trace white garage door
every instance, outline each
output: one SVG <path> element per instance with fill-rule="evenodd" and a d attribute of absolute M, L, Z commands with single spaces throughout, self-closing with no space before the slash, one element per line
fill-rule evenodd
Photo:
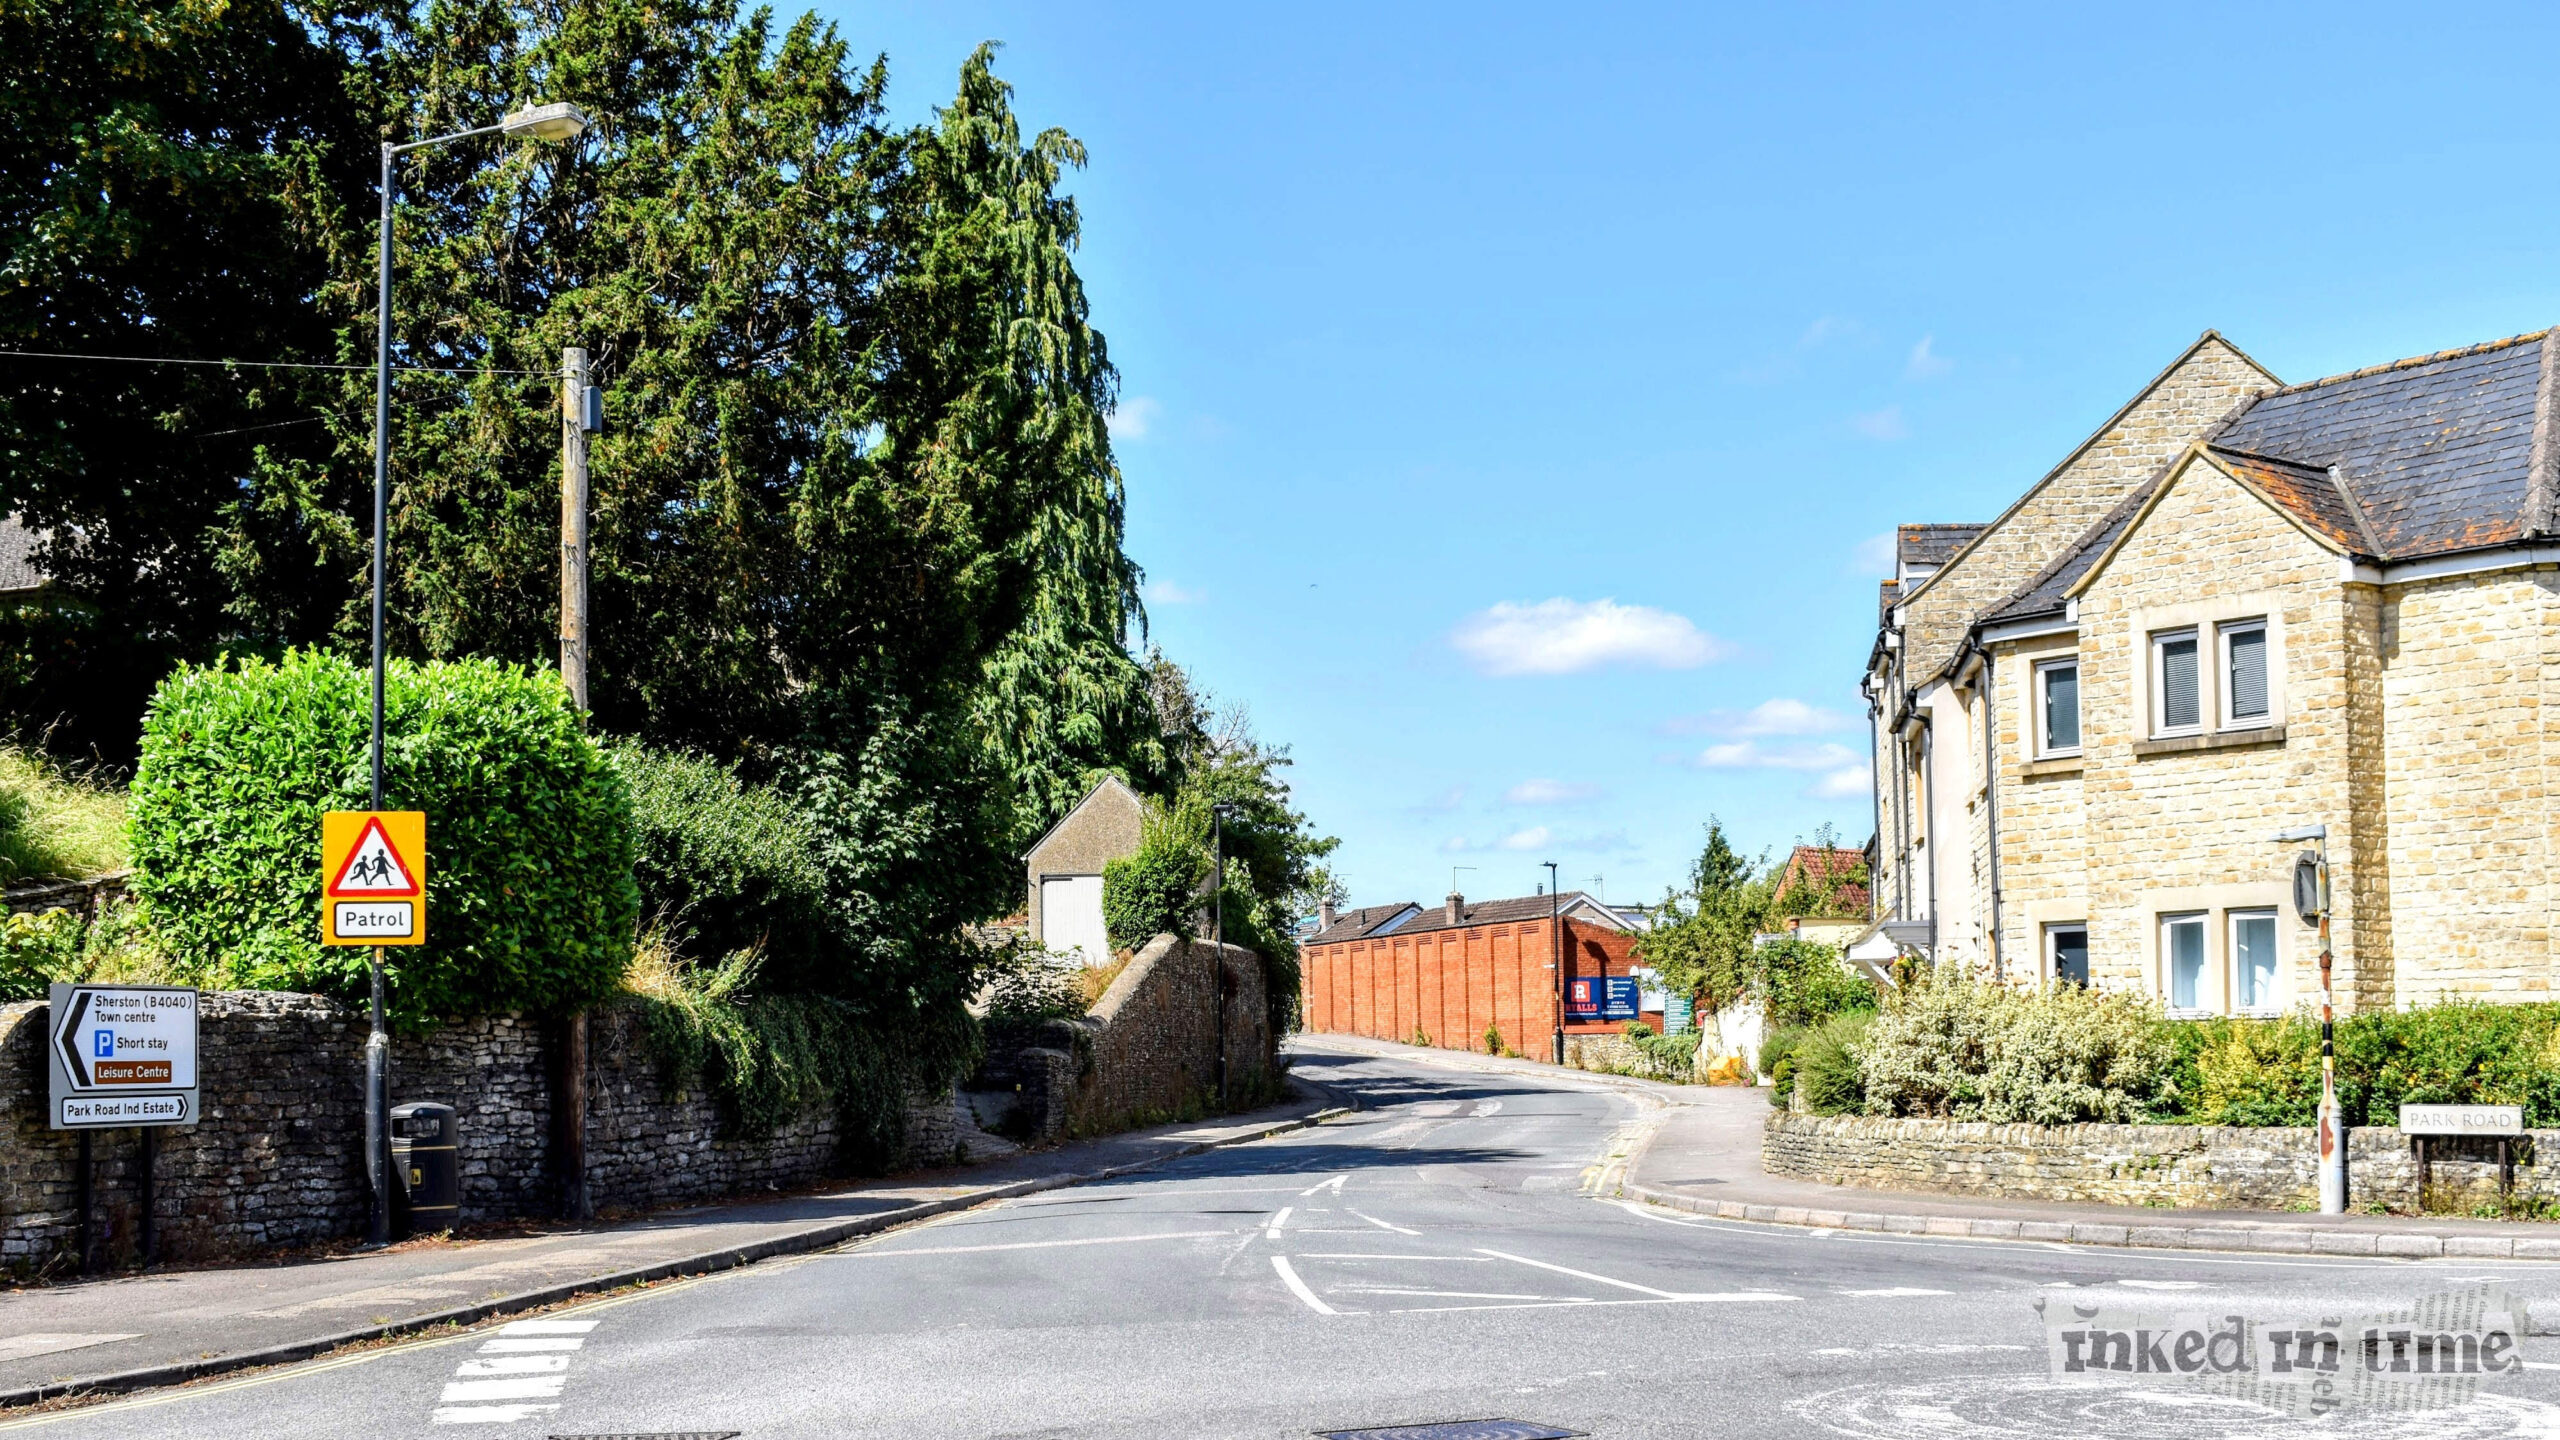
<path fill-rule="evenodd" d="M 1102 909 L 1103 879 L 1098 876 L 1044 876 L 1041 883 L 1043 941 L 1051 951 L 1080 951 L 1086 965 L 1095 967 L 1109 963 L 1111 955 Z"/>

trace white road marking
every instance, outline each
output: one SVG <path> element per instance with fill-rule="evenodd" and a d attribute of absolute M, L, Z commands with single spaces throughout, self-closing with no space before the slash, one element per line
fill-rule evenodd
<path fill-rule="evenodd" d="M 494 1339 L 480 1347 L 481 1353 L 511 1353 L 562 1351 L 574 1351 L 580 1349 L 583 1341 L 573 1338 Z"/>
<path fill-rule="evenodd" d="M 1237 1232 L 1222 1230 L 1196 1230 L 1124 1236 L 1096 1237 L 1034 1242 L 1015 1242 L 962 1246 L 922 1247 L 903 1249 L 868 1248 L 842 1252 L 837 1258 L 881 1258 L 1074 1247 L 1131 1243 L 1148 1241 L 1228 1236 Z"/>
<path fill-rule="evenodd" d="M 1310 1187 L 1299 1193 L 1301 1197 L 1312 1196 L 1329 1187 L 1339 1196 L 1348 1175 L 1335 1175 Z"/>
<path fill-rule="evenodd" d="M 38 1332 L 0 1339 L 0 1360 L 25 1359 L 139 1337 L 137 1333 L 93 1333 Z"/>
<path fill-rule="evenodd" d="M 1293 1294 L 1317 1313 L 1331 1315 L 1340 1313 L 1317 1296 L 1298 1275 L 1286 1257 L 1275 1255 L 1270 1258 L 1276 1272 Z"/>
<path fill-rule="evenodd" d="M 1460 1109 L 1463 1101 L 1446 1101 L 1422 1102 L 1412 1106 L 1415 1114 L 1430 1117 L 1441 1117 L 1453 1115 Z"/>
<path fill-rule="evenodd" d="M 465 1359 L 439 1394 L 439 1404 L 431 1418 L 435 1425 L 515 1423 L 560 1409 L 556 1402 L 565 1388 L 569 1354 L 583 1347 L 584 1337 L 599 1324 L 593 1320 L 525 1320 L 505 1324 L 480 1349 L 481 1358 Z"/>
<path fill-rule="evenodd" d="M 434 1424 L 517 1423 L 542 1415 L 554 1413 L 560 1408 L 555 1404 L 518 1404 L 439 1407 L 433 1418 Z"/>
<path fill-rule="evenodd" d="M 1846 1296 L 1882 1298 L 1937 1296 L 1946 1296 L 1953 1292 L 1936 1289 L 1905 1287 L 1891 1287 L 1878 1289 L 1861 1289 L 1843 1290 L 1836 1293 Z"/>
<path fill-rule="evenodd" d="M 501 1327 L 497 1334 L 506 1337 L 586 1335 L 594 1330 L 599 1322 L 591 1320 L 561 1321 L 528 1320 L 509 1323 Z"/>
<path fill-rule="evenodd" d="M 1297 1258 L 1339 1260 L 1443 1261 L 1470 1263 L 1490 1263 L 1485 1257 L 1472 1255 L 1442 1255 L 1363 1252 L 1325 1252 L 1302 1254 Z"/>
<path fill-rule="evenodd" d="M 1413 1297 L 1525 1301 L 1542 1301 L 1577 1297 L 1557 1297 L 1533 1294 L 1520 1294 L 1497 1292 L 1456 1292 L 1394 1287 L 1338 1287 L 1343 1293 L 1397 1295 Z"/>
<path fill-rule="evenodd" d="M 1792 1301 L 1798 1297 L 1781 1294 L 1758 1292 L 1737 1292 L 1728 1294 L 1698 1294 L 1675 1296 L 1668 1299 L 1643 1298 L 1614 1301 L 1579 1299 L 1519 1303 L 1398 1308 L 1381 1312 L 1389 1314 L 1430 1313 L 1504 1309 L 1579 1307 L 1596 1308 L 1726 1302 Z"/>
<path fill-rule="evenodd" d="M 1267 1237 L 1275 1241 L 1280 1240 L 1283 1227 L 1293 1207 L 1284 1206 L 1271 1217 L 1266 1229 Z"/>
<path fill-rule="evenodd" d="M 1984 1247 L 2041 1248 L 2093 1259 L 2102 1254 L 2121 1257 L 2126 1247 L 1978 1238 L 1922 1238 L 1916 1235 L 1837 1231 L 1826 1237 L 1835 1242 L 1926 1248 L 1980 1249 Z M 2176 1264 L 2329 1269 L 2401 1269 L 2428 1263 L 2421 1261 L 2359 1261 L 2343 1259 L 2257 1259 L 2212 1252 L 2162 1250 L 2148 1253 L 2152 1258 Z M 1772 1238 L 1800 1228 L 1769 1223 L 1714 1221 L 1683 1218 L 1659 1213 L 1638 1201 L 1616 1200 L 1607 1202 L 1655 1223 L 1716 1232 Z"/>
<path fill-rule="evenodd" d="M 1349 1213 L 1371 1224 L 1390 1231 L 1409 1236 L 1418 1236 L 1420 1232 L 1390 1223 L 1356 1210 L 1350 1210 Z"/>
<path fill-rule="evenodd" d="M 1481 1118 L 1491 1116 L 1501 1111 L 1503 1107 L 1503 1102 L 1499 1100 L 1488 1100 L 1477 1105 L 1471 1113 L 1474 1118 Z"/>
<path fill-rule="evenodd" d="M 456 1371 L 457 1376 L 468 1377 L 556 1373 L 566 1371 L 569 1359 L 566 1354 L 549 1355 L 521 1355 L 478 1358 L 464 1361 Z"/>
<path fill-rule="evenodd" d="M 555 1399 L 563 1392 L 566 1375 L 453 1381 L 445 1385 L 440 1400 L 445 1403 Z"/>
<path fill-rule="evenodd" d="M 2129 1288 L 2170 1291 L 2187 1290 L 2204 1288 L 2204 1282 L 2125 1279 L 2111 1282 Z"/>
<path fill-rule="evenodd" d="M 2531 1370 L 2560 1370 L 2560 1363 L 2551 1362 L 2521 1361 L 2523 1368 Z"/>
<path fill-rule="evenodd" d="M 1677 1293 L 1585 1272 L 1484 1247 L 1476 1247 L 1479 1253 L 1591 1281 L 1637 1292 L 1663 1299 L 1685 1298 Z"/>

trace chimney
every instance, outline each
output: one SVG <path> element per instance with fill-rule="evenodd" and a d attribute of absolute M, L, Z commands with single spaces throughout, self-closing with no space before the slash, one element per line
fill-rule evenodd
<path fill-rule="evenodd" d="M 1336 922 L 1336 910 L 1334 902 L 1328 897 L 1320 901 L 1318 914 L 1319 918 L 1319 929 L 1330 929 Z"/>
<path fill-rule="evenodd" d="M 1445 907 L 1445 925 L 1456 926 L 1462 924 L 1465 905 L 1463 897 L 1460 893 L 1452 891 L 1446 898 Z"/>

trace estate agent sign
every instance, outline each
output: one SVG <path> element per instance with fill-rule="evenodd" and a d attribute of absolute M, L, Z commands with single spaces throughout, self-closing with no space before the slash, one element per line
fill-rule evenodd
<path fill-rule="evenodd" d="M 54 984 L 50 990 L 52 1021 L 47 1045 L 52 1126 L 58 1129 L 188 1125 L 198 1121 L 197 1033 L 198 991 L 180 987 Z"/>

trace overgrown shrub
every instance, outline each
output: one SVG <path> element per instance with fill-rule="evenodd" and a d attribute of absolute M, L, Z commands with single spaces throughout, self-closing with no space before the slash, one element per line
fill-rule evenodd
<path fill-rule="evenodd" d="M 39 878 L 81 879 L 121 871 L 130 863 L 125 837 L 126 801 L 124 794 L 97 780 L 67 771 L 28 751 L 0 744 L 0 884 Z"/>
<path fill-rule="evenodd" d="M 51 983 L 90 983 L 201 985 L 201 973 L 179 962 L 160 941 L 139 904 L 124 902 L 110 905 L 93 919 L 71 909 L 0 915 L 0 1002 L 44 998 Z"/>
<path fill-rule="evenodd" d="M 1171 933 L 1186 940 L 1195 938 L 1197 912 L 1201 907 L 1201 885 L 1211 868 L 1207 854 L 1170 824 L 1150 817 L 1142 844 L 1135 853 L 1105 862 L 1103 910 L 1109 942 L 1115 949 L 1136 949 L 1159 933 Z"/>
<path fill-rule="evenodd" d="M 643 915 L 683 955 L 712 959 L 744 950 L 759 951 L 767 990 L 825 989 L 814 979 L 836 962 L 843 943 L 825 901 L 812 838 L 781 793 L 741 780 L 734 768 L 698 755 L 665 752 L 624 740 L 604 751 L 630 794 L 634 837 L 634 874 Z"/>
<path fill-rule="evenodd" d="M 1793 1071 L 1793 1090 L 1802 1095 L 1805 1110 L 1817 1115 L 1853 1114 L 1865 1107 L 1866 1094 L 1861 1063 L 1867 1035 L 1876 1020 L 1875 1011 L 1856 1011 L 1836 1016 L 1805 1034 L 1789 1058 Z"/>
<path fill-rule="evenodd" d="M 1701 1032 L 1694 1030 L 1678 1035 L 1659 1035 L 1644 1021 L 1626 1023 L 1622 1033 L 1641 1056 L 1638 1073 L 1644 1078 L 1666 1081 L 1687 1082 L 1693 1073 Z"/>
<path fill-rule="evenodd" d="M 1795 1079 L 1795 1056 L 1807 1033 L 1799 1028 L 1774 1028 L 1765 1032 L 1756 1069 L 1771 1080 L 1771 1105 L 1776 1108 L 1787 1108 L 1791 1101 Z"/>
<path fill-rule="evenodd" d="M 1769 1023 L 1788 1027 L 1812 1027 L 1843 1013 L 1874 1011 L 1878 1003 L 1875 984 L 1847 968 L 1838 949 L 1789 935 L 1759 947 L 1756 956 L 1759 968 L 1758 984 Z"/>
<path fill-rule="evenodd" d="M 1944 973 L 1907 984 L 1878 1014 L 1860 1049 L 1860 1071 L 1869 1113 L 2041 1124 L 2140 1120 L 2161 1102 L 2176 1053 L 2154 1003 L 2134 996 L 2069 987 L 2024 991 Z"/>
<path fill-rule="evenodd" d="M 385 951 L 390 1008 L 404 1024 L 472 1013 L 563 1010 L 613 993 L 629 961 L 637 907 L 629 801 L 623 784 L 583 729 L 556 677 L 486 661 L 391 662 L 386 683 L 384 806 L 427 813 L 427 943 Z M 320 945 L 320 814 L 367 808 L 368 679 L 364 669 L 332 655 L 294 651 L 278 661 L 180 668 L 159 686 L 146 721 L 130 809 L 135 889 L 178 958 L 225 988 L 312 990 L 354 1000 L 366 993 L 366 949 Z"/>

